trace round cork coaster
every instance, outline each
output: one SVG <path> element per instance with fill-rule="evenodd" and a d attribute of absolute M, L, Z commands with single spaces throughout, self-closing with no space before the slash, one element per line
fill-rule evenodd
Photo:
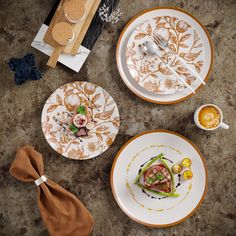
<path fill-rule="evenodd" d="M 69 24 L 64 22 L 60 22 L 56 24 L 55 24 L 52 30 L 52 36 L 53 38 L 58 44 L 63 45 L 67 45 L 71 43 L 74 39 L 75 35 L 73 27 Z"/>
<path fill-rule="evenodd" d="M 68 0 L 63 4 L 64 12 L 64 13 L 66 17 L 69 21 L 73 23 L 77 23 L 82 20 L 85 16 L 85 10 L 84 1 L 78 0 Z"/>

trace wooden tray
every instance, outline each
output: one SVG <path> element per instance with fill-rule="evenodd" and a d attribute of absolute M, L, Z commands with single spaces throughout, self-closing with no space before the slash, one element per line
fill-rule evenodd
<path fill-rule="evenodd" d="M 64 52 L 72 55 L 76 55 L 78 50 L 85 35 L 94 16 L 96 12 L 101 1 L 102 0 L 80 0 L 85 2 L 85 7 L 86 15 L 85 19 L 80 22 L 76 24 L 74 24 L 68 21 L 64 15 L 63 7 L 63 3 L 67 0 L 62 0 L 59 5 L 54 15 L 46 33 L 43 40 L 46 43 L 55 48 L 47 64 L 48 65 L 54 68 L 56 66 L 57 60 L 60 54 Z M 59 22 L 66 22 L 73 26 L 75 33 L 75 39 L 70 45 L 64 46 L 58 44 L 52 37 L 52 27 Z"/>

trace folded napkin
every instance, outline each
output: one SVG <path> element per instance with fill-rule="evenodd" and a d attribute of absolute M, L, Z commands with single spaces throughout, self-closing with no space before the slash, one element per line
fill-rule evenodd
<path fill-rule="evenodd" d="M 12 176 L 24 182 L 34 182 L 38 186 L 37 201 L 41 216 L 51 236 L 85 236 L 90 234 L 92 230 L 94 221 L 90 213 L 75 195 L 67 191 L 59 185 L 48 179 L 44 174 L 44 166 L 42 156 L 39 152 L 35 151 L 33 147 L 29 146 L 24 146 L 17 151 L 15 159 L 12 164 L 9 171 Z"/>

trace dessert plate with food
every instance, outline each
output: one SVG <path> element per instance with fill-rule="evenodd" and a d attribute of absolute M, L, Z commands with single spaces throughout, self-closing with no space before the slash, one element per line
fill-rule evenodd
<path fill-rule="evenodd" d="M 186 99 L 191 96 L 205 83 L 204 81 L 209 77 L 213 62 L 213 45 L 209 34 L 203 25 L 192 15 L 179 8 L 173 7 L 157 7 L 143 12 L 134 17 L 126 26 L 122 32 L 118 41 L 116 55 L 118 69 L 122 78 L 127 86 L 137 95 L 146 100 L 154 103 L 167 104 L 176 103 Z M 147 54 L 147 50 L 142 47 L 146 42 L 151 42 L 156 44 L 158 49 L 156 55 Z M 159 48 L 160 42 L 157 37 L 161 37 L 167 44 L 166 48 Z"/>
<path fill-rule="evenodd" d="M 188 139 L 174 132 L 163 130 L 155 130 L 146 132 L 136 136 L 127 142 L 119 151 L 113 163 L 111 174 L 111 185 L 114 197 L 121 208 L 128 216 L 137 222 L 152 227 L 165 227 L 174 225 L 181 222 L 194 213 L 201 203 L 206 193 L 207 185 L 207 170 L 204 158 L 196 146 Z"/>
<path fill-rule="evenodd" d="M 59 153 L 66 157 L 79 160 L 92 158 L 97 156 L 104 152 L 113 142 L 118 132 L 120 123 L 119 112 L 116 104 L 112 97 L 101 87 L 95 84 L 87 82 L 76 82 L 72 83 L 66 84 L 59 88 L 49 97 L 44 106 L 41 119 L 42 129 L 46 139 L 52 148 Z"/>

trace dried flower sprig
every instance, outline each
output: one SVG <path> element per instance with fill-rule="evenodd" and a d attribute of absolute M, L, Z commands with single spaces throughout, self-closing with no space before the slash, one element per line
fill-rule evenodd
<path fill-rule="evenodd" d="M 99 15 L 102 21 L 106 22 L 110 22 L 114 24 L 118 22 L 120 19 L 122 15 L 123 14 L 119 8 L 114 11 L 110 13 L 109 14 L 110 10 L 110 7 L 112 6 L 107 6 L 105 3 L 98 9 Z"/>

